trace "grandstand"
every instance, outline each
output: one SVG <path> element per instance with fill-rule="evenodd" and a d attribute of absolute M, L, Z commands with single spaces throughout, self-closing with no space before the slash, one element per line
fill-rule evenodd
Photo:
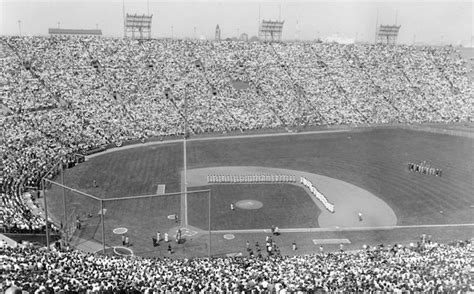
<path fill-rule="evenodd" d="M 136 259 L 113 256 L 111 249 L 105 257 L 64 247 L 45 252 L 33 247 L 1 249 L 6 258 L 2 267 L 0 291 L 14 285 L 28 291 L 56 292 L 62 289 L 73 291 L 151 291 L 258 291 L 286 289 L 292 291 L 473 291 L 469 269 L 472 258 L 471 240 L 444 245 L 419 234 L 438 226 L 445 229 L 432 233 L 441 238 L 444 233 L 453 240 L 472 238 L 472 216 L 472 100 L 474 89 L 469 67 L 455 47 L 436 47 L 388 46 L 381 44 L 353 44 L 286 42 L 278 43 L 184 40 L 140 40 L 74 36 L 26 37 L 0 37 L 3 52 L 10 52 L 7 58 L 2 58 L 3 106 L 10 114 L 0 116 L 2 167 L 0 222 L 3 233 L 45 233 L 44 191 L 49 194 L 52 229 L 59 235 L 68 231 L 75 239 L 101 242 L 95 234 L 109 232 L 103 246 L 119 248 L 112 230 L 122 225 L 133 227 L 132 246 L 121 250 L 144 256 Z M 70 230 L 63 222 L 74 223 L 74 219 L 63 218 L 60 188 L 44 185 L 43 177 L 54 182 L 60 174 L 61 166 L 70 168 L 63 175 L 70 187 L 105 198 L 122 197 L 155 193 L 158 185 L 166 185 L 166 191 L 177 192 L 204 186 L 196 169 L 214 168 L 213 174 L 239 166 L 241 175 L 248 176 L 253 165 L 267 173 L 270 168 L 286 169 L 312 179 L 311 184 L 304 187 L 273 186 L 261 183 L 257 186 L 208 186 L 226 197 L 222 202 L 214 202 L 214 232 L 208 232 L 218 257 L 207 259 L 201 256 L 212 245 L 205 240 L 207 220 L 212 221 L 199 198 L 160 196 L 156 206 L 140 213 L 149 203 L 117 204 L 106 211 L 78 196 L 70 209 L 78 219 L 88 205 L 94 209 L 84 222 L 85 228 Z M 339 179 L 347 187 L 356 186 L 372 195 L 388 205 L 395 215 L 389 231 L 375 229 L 380 219 L 370 220 L 370 212 L 364 213 L 366 227 L 355 230 L 350 222 L 347 233 L 323 223 L 340 216 L 337 203 L 325 187 L 325 178 Z M 244 201 L 251 191 L 264 202 L 259 228 L 252 220 L 252 210 L 242 212 L 245 217 L 228 217 L 226 207 L 235 200 Z M 175 232 L 182 224 L 189 243 L 151 249 L 151 234 L 156 234 L 155 225 L 164 232 Z M 441 177 L 407 173 L 406 162 L 430 160 L 445 171 Z M 272 217 L 281 213 L 291 227 L 278 224 L 284 233 L 265 246 L 271 223 L 265 223 L 265 213 Z M 327 195 L 327 212 L 309 197 L 300 207 L 296 198 L 284 197 L 286 192 L 303 197 L 313 184 L 319 187 L 312 189 L 314 195 Z M 268 211 L 265 200 L 276 194 L 282 201 Z M 322 250 L 311 240 L 338 240 Z M 305 226 L 321 235 L 317 237 L 300 232 Z M 104 214 L 110 223 L 93 226 Z M 182 146 L 184 134 L 191 136 L 187 148 Z M 146 224 L 144 219 L 154 213 L 160 216 Z M 190 170 L 189 178 L 181 174 L 187 163 Z M 126 145 L 145 144 L 148 149 L 132 148 Z M 78 154 L 88 155 L 86 163 L 80 162 Z M 257 138 L 238 137 L 249 134 L 260 134 Z M 379 246 L 381 240 L 394 246 Z M 354 242 L 345 246 L 340 240 Z M 299 251 L 289 246 L 297 243 Z M 359 250 L 366 244 L 370 250 Z M 225 258 L 225 254 L 241 256 Z M 255 245 L 260 239 L 262 249 Z M 253 242 L 245 248 L 247 239 Z M 423 132 L 430 128 L 437 132 Z"/>

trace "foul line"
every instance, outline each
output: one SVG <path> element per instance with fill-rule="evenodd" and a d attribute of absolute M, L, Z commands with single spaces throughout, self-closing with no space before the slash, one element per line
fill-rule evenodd
<path fill-rule="evenodd" d="M 467 227 L 474 226 L 474 222 L 473 224 L 449 224 L 427 225 L 416 225 L 394 226 L 368 227 L 354 227 L 332 228 L 297 228 L 279 229 L 280 232 L 291 233 L 298 233 L 321 232 L 328 232 L 351 231 L 360 231 L 383 230 L 405 229 L 416 228 L 431 228 L 454 227 Z M 210 232 L 214 233 L 271 233 L 271 229 L 246 229 L 242 230 L 214 230 Z"/>

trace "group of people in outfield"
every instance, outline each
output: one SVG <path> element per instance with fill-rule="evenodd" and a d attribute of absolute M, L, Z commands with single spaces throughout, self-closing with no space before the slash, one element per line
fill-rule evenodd
<path fill-rule="evenodd" d="M 419 163 L 415 163 L 411 162 L 408 163 L 408 170 L 412 172 L 416 172 L 421 174 L 432 175 L 439 177 L 443 176 L 442 175 L 442 169 L 438 168 L 431 167 L 431 163 L 427 163 L 426 161 L 420 161 Z"/>
<path fill-rule="evenodd" d="M 296 175 L 272 174 L 255 174 L 253 175 L 207 175 L 207 183 L 296 183 Z"/>

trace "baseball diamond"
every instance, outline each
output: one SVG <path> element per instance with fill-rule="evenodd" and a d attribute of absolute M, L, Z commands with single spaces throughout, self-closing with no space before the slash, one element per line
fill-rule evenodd
<path fill-rule="evenodd" d="M 176 254 L 205 254 L 209 221 L 207 193 L 191 194 L 195 190 L 210 189 L 211 227 L 215 254 L 224 254 L 228 249 L 238 253 L 238 245 L 246 234 L 267 234 L 274 225 L 286 232 L 318 232 L 322 235 L 334 234 L 351 241 L 347 248 L 360 246 L 361 242 L 394 236 L 409 240 L 413 230 L 429 227 L 437 230 L 440 237 L 455 233 L 450 226 L 458 224 L 461 231 L 464 226 L 474 223 L 470 206 L 472 185 L 466 176 L 473 163 L 461 159 L 469 155 L 471 139 L 467 137 L 396 128 L 367 128 L 341 131 L 285 134 L 192 139 L 187 142 L 188 156 L 186 180 L 179 157 L 183 151 L 181 141 L 160 142 L 123 147 L 90 156 L 86 162 L 65 172 L 65 184 L 106 198 L 136 195 L 150 195 L 155 192 L 157 179 L 171 192 L 187 189 L 189 193 L 184 195 L 106 202 L 107 212 L 105 216 L 106 242 L 115 242 L 110 230 L 120 226 L 127 227 L 134 243 L 134 253 L 138 255 L 163 254 L 164 248 L 149 250 L 148 236 L 156 230 L 174 235 L 177 227 L 186 228 L 197 233 L 187 239 L 188 248 L 175 249 Z M 332 214 L 308 189 L 297 181 L 289 183 L 207 183 L 207 175 L 228 175 L 282 174 L 308 178 L 334 206 L 336 211 Z M 408 171 L 406 164 L 410 159 L 422 157 L 445 166 L 443 177 L 429 177 Z M 100 241 L 101 228 L 93 218 L 85 220 L 85 227 L 81 232 L 82 236 Z M 62 214 L 60 189 L 54 186 L 49 192 L 52 214 Z M 223 243 L 221 233 L 233 233 L 236 237 Z M 314 236 L 299 234 L 298 239 L 314 240 Z M 94 177 L 99 184 L 96 188 L 91 184 Z M 369 148 L 363 155 L 355 151 Z M 355 238 L 352 232 L 360 234 Z M 300 249 L 311 251 L 310 247 Z M 239 149 L 230 148 L 237 145 Z"/>

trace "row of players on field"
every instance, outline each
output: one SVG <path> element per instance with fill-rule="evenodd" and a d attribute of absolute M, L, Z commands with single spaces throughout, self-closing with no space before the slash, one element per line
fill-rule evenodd
<path fill-rule="evenodd" d="M 423 174 L 432 175 L 441 177 L 442 175 L 442 169 L 436 168 L 431 167 L 431 164 L 430 164 L 425 161 L 422 161 L 418 163 L 409 162 L 408 165 L 408 170 L 410 171 L 417 172 Z"/>
<path fill-rule="evenodd" d="M 309 189 L 314 196 L 320 201 L 322 202 L 326 209 L 332 213 L 336 212 L 335 211 L 335 208 L 333 204 L 329 202 L 325 196 L 315 187 L 311 181 L 304 177 L 300 177 L 300 183 Z"/>
<path fill-rule="evenodd" d="M 207 175 L 207 183 L 263 183 L 267 182 L 272 183 L 280 182 L 295 183 L 296 181 L 296 176 L 294 175 L 270 174 L 272 175 L 266 174 L 261 174 L 257 175 Z"/>

